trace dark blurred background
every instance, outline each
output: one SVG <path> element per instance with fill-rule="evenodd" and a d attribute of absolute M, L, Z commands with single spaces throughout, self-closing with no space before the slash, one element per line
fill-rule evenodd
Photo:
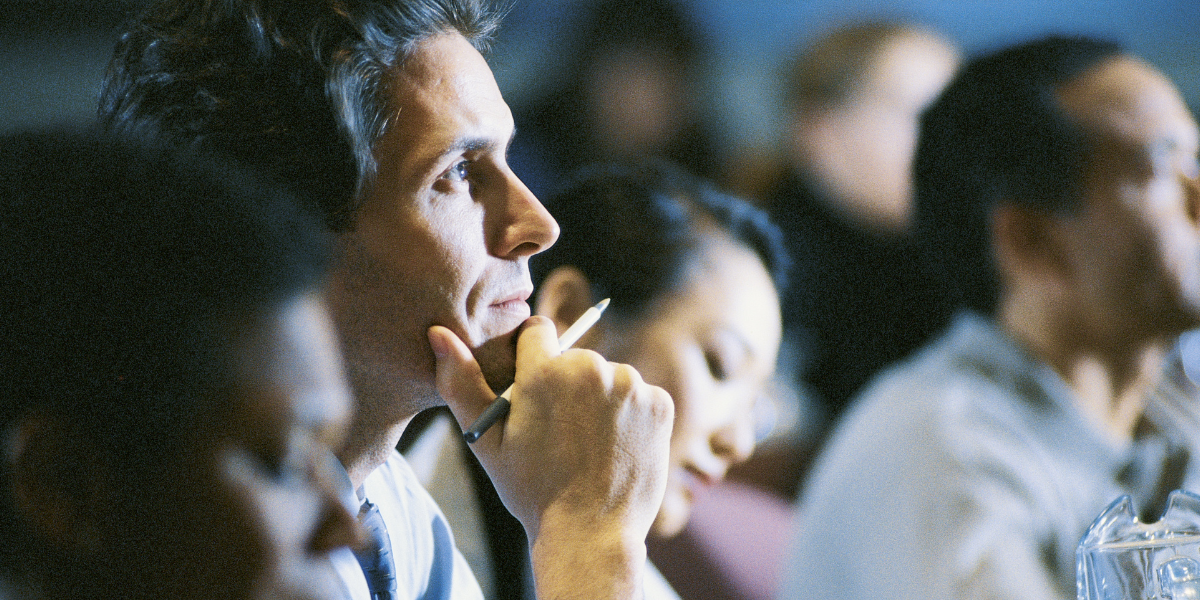
<path fill-rule="evenodd" d="M 792 0 L 689 0 L 695 16 L 716 51 L 711 63 L 712 83 L 704 101 L 709 103 L 725 141 L 735 148 L 759 148 L 773 145 L 779 65 L 813 34 L 832 25 L 861 18 L 903 17 L 936 28 L 960 43 L 969 54 L 1047 32 L 1084 33 L 1112 38 L 1154 63 L 1174 78 L 1193 107 L 1200 105 L 1200 3 L 1195 0 Z M 0 125 L 3 129 L 91 118 L 98 80 L 120 22 L 147 0 L 0 0 L 5 12 L 0 22 Z M 562 79 L 573 16 L 588 0 L 516 0 L 493 57 L 500 83 L 514 108 Z"/>
<path fill-rule="evenodd" d="M 1200 1 L 1188 0 L 684 0 L 708 36 L 716 55 L 712 61 L 713 89 L 707 99 L 730 145 L 739 150 L 774 144 L 781 66 L 812 38 L 830 27 L 858 20 L 899 19 L 927 25 L 959 43 L 968 55 L 1049 33 L 1084 34 L 1109 38 L 1152 62 L 1173 78 L 1194 110 L 1200 103 Z M 589 4 L 588 0 L 517 0 L 513 13 L 506 22 L 494 62 L 502 88 L 514 106 L 567 75 L 557 70 L 563 58 L 555 49 L 568 46 L 573 29 L 573 17 Z"/>

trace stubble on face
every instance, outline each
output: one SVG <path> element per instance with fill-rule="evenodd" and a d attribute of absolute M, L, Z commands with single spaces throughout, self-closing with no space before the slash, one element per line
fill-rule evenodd
<path fill-rule="evenodd" d="M 461 36 L 453 34 L 429 38 L 387 79 L 392 122 L 374 148 L 379 174 L 368 184 L 354 231 L 343 236 L 343 260 L 334 274 L 331 295 L 360 404 L 374 403 L 363 396 L 382 399 L 393 415 L 375 406 L 362 408 L 390 422 L 410 417 L 418 410 L 441 403 L 434 385 L 434 360 L 425 332 L 434 324 L 448 327 L 472 349 L 490 386 L 498 391 L 512 383 L 515 360 L 515 330 L 529 315 L 524 299 L 531 290 L 527 265 L 529 252 L 504 246 L 505 231 L 526 229 L 540 217 L 528 217 L 531 207 L 544 212 L 507 166 L 505 152 L 513 131 L 512 116 L 483 57 Z"/>

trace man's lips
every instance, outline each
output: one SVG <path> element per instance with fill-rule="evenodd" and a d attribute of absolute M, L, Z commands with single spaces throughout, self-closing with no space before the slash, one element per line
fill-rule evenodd
<path fill-rule="evenodd" d="M 528 307 L 526 300 L 513 299 L 495 303 L 491 305 L 494 308 L 507 311 L 520 310 L 524 307 Z"/>
<path fill-rule="evenodd" d="M 529 312 L 527 300 L 532 295 L 532 290 L 521 290 L 508 295 L 492 303 L 491 307 L 499 310 Z"/>

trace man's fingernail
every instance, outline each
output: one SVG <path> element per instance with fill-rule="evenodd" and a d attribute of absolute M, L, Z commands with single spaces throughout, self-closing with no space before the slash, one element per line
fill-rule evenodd
<path fill-rule="evenodd" d="M 525 329 L 532 326 L 542 324 L 553 324 L 553 321 L 548 317 L 541 315 L 532 315 L 520 324 L 517 331 L 518 335 Z"/>

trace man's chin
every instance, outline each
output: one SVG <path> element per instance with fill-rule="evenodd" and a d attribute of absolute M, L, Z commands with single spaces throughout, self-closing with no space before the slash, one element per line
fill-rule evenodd
<path fill-rule="evenodd" d="M 472 350 L 473 354 L 480 366 L 486 381 L 495 394 L 499 394 L 512 385 L 515 375 L 515 334 L 510 333 L 490 340 Z"/>

